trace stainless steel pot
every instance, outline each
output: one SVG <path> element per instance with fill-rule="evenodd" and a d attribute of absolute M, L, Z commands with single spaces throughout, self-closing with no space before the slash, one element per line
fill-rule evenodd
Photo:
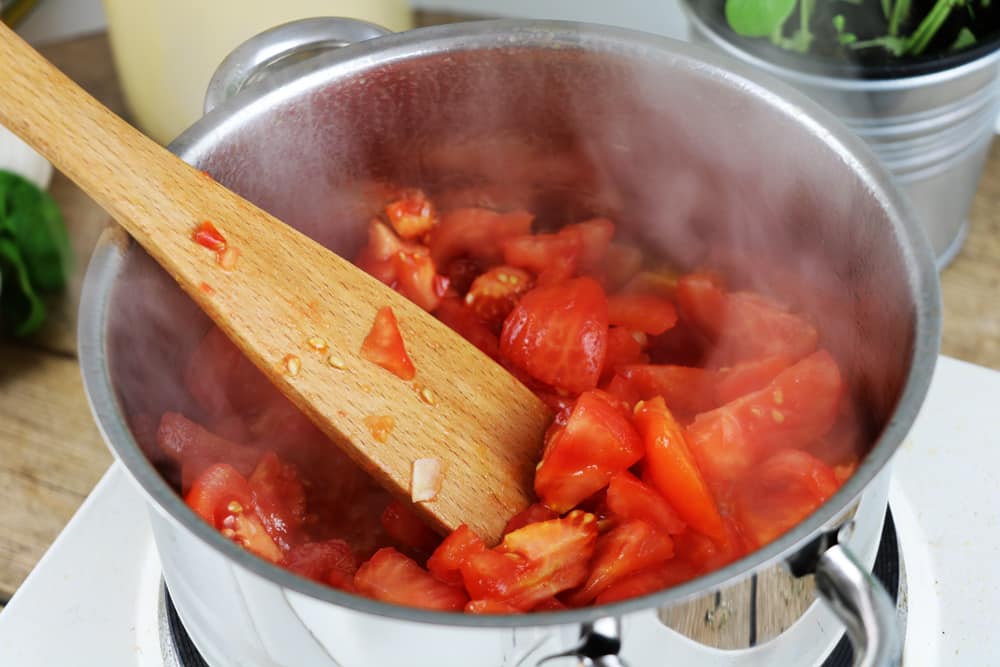
<path fill-rule="evenodd" d="M 880 77 L 851 67 L 842 72 L 809 71 L 803 58 L 772 59 L 744 48 L 709 19 L 711 4 L 685 0 L 683 4 L 689 20 L 689 32 L 693 41 L 709 44 L 726 54 L 754 66 L 798 88 L 835 114 L 870 146 L 896 178 L 902 190 L 909 197 L 930 238 L 939 270 L 944 268 L 960 251 L 968 231 L 968 216 L 1000 113 L 1000 40 L 994 38 L 974 49 L 968 57 L 960 53 L 940 59 L 940 64 L 920 62 L 894 68 Z"/>
<path fill-rule="evenodd" d="M 816 572 L 818 589 L 854 639 L 864 665 L 898 660 L 898 631 L 889 601 L 848 548 L 870 565 L 885 508 L 889 461 L 918 413 L 936 359 L 940 326 L 939 287 L 928 242 L 888 176 L 864 145 L 813 103 L 780 85 L 694 46 L 633 32 L 575 23 L 499 21 L 452 25 L 381 36 L 334 51 L 328 47 L 382 33 L 371 25 L 319 19 L 277 28 L 250 41 L 227 59 L 211 86 L 208 114 L 170 147 L 184 159 L 345 256 L 362 244 L 374 179 L 419 185 L 454 202 L 483 199 L 528 207 L 549 220 L 572 220 L 583 214 L 608 213 L 639 242 L 681 266 L 714 265 L 755 289 L 779 294 L 817 322 L 866 415 L 874 448 L 833 499 L 774 543 L 721 570 L 668 590 L 604 607 L 526 616 L 470 616 L 422 611 L 360 598 L 298 578 L 243 551 L 194 516 L 150 461 L 157 456 L 139 417 L 186 405 L 180 369 L 208 322 L 142 250 L 112 232 L 99 247 L 86 277 L 80 327 L 81 365 L 94 414 L 111 448 L 145 492 L 166 583 L 197 646 L 212 665 L 528 665 L 554 654 L 578 655 L 585 664 L 620 665 L 618 652 L 642 666 L 674 635 L 657 620 L 655 611 L 713 591 L 762 569 L 791 561 L 799 572 Z"/>

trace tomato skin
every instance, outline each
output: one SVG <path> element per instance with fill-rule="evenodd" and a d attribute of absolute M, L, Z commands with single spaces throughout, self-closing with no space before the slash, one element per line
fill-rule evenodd
<path fill-rule="evenodd" d="M 443 582 L 458 586 L 463 585 L 462 572 L 462 566 L 469 558 L 486 550 L 486 546 L 479 537 L 464 524 L 445 538 L 435 550 L 427 561 L 427 567 L 431 574 Z"/>
<path fill-rule="evenodd" d="M 282 462 L 274 452 L 266 452 L 247 481 L 252 495 L 254 509 L 271 538 L 282 550 L 287 551 L 302 538 L 300 534 L 306 512 L 305 492 L 298 471 L 294 465 Z"/>
<path fill-rule="evenodd" d="M 685 531 L 686 525 L 671 505 L 655 490 L 651 488 L 626 470 L 613 476 L 608 486 L 606 499 L 607 505 L 612 514 L 625 520 L 641 520 L 668 534 L 677 534 Z"/>
<path fill-rule="evenodd" d="M 379 549 L 368 561 L 361 565 L 354 577 L 354 585 L 360 593 L 376 599 L 401 605 L 441 611 L 461 611 L 468 601 L 468 597 L 461 587 L 453 586 L 438 580 L 412 560 L 391 547 Z"/>
<path fill-rule="evenodd" d="M 396 279 L 396 286 L 398 291 L 426 311 L 432 311 L 437 308 L 447 287 L 447 278 L 438 275 L 433 261 L 426 252 L 413 252 L 399 251 L 392 257 L 392 264 Z"/>
<path fill-rule="evenodd" d="M 638 434 L 613 397 L 599 391 L 581 393 L 561 432 L 552 435 L 536 473 L 534 486 L 537 495 L 546 506 L 558 513 L 567 511 L 608 484 L 613 475 L 627 469 L 643 456 L 643 444 Z"/>
<path fill-rule="evenodd" d="M 413 239 L 426 235 L 437 222 L 437 215 L 433 205 L 424 192 L 418 189 L 408 189 L 400 193 L 400 199 L 387 204 L 384 210 L 387 218 L 395 231 L 404 239 Z"/>
<path fill-rule="evenodd" d="M 432 256 L 437 266 L 444 266 L 458 257 L 467 256 L 484 261 L 488 264 L 499 262 L 502 256 L 501 243 L 505 239 L 528 234 L 535 216 L 525 211 L 513 211 L 502 213 L 480 208 L 462 208 L 443 213 L 440 222 L 431 234 L 428 243 Z"/>
<path fill-rule="evenodd" d="M 765 387 L 709 412 L 699 415 L 687 429 L 688 440 L 706 474 L 715 480 L 726 481 L 741 477 L 754 463 L 779 448 L 802 448 L 826 434 L 834 424 L 844 384 L 836 361 L 824 350 L 820 350 L 782 371 Z"/>
<path fill-rule="evenodd" d="M 670 537 L 643 521 L 633 520 L 620 524 L 598 538 L 589 576 L 584 586 L 565 599 L 570 606 L 582 606 L 591 602 L 601 593 L 614 584 L 628 576 L 644 569 L 658 565 L 672 558 L 674 554 L 673 542 Z"/>
<path fill-rule="evenodd" d="M 619 294 L 608 297 L 608 313 L 609 323 L 653 335 L 659 335 L 671 328 L 677 323 L 677 313 L 671 301 L 651 295 L 637 294 Z"/>
<path fill-rule="evenodd" d="M 489 327 L 480 320 L 473 311 L 460 300 L 454 297 L 446 296 L 441 301 L 434 314 L 438 319 L 461 335 L 484 353 L 494 359 L 499 358 L 499 342 L 498 338 Z"/>
<path fill-rule="evenodd" d="M 793 359 L 780 355 L 749 360 L 719 371 L 715 389 L 715 393 L 718 405 L 722 405 L 767 386 L 778 374 L 794 363 Z"/>
<path fill-rule="evenodd" d="M 402 502 L 396 500 L 387 505 L 381 516 L 381 523 L 387 534 L 402 546 L 419 552 L 430 553 L 441 543 L 441 538 L 433 531 L 408 507 Z"/>
<path fill-rule="evenodd" d="M 300 576 L 322 583 L 326 583 L 342 590 L 354 591 L 353 577 L 361 563 L 347 542 L 339 539 L 331 539 L 325 541 L 304 543 L 294 547 L 286 554 L 281 562 L 281 566 Z"/>
<path fill-rule="evenodd" d="M 577 278 L 560 284 L 538 287 L 525 294 L 504 322 L 500 340 L 500 353 L 517 367 L 536 380 L 570 393 L 579 393 L 596 387 L 604 364 L 607 341 L 607 301 L 602 287 L 591 278 Z"/>
<path fill-rule="evenodd" d="M 537 276 L 539 285 L 547 285 L 565 281 L 576 274 L 582 251 L 582 240 L 577 234 L 554 233 L 552 234 L 530 234 L 509 239 L 503 242 L 503 255 L 505 263 L 530 271 Z"/>
<path fill-rule="evenodd" d="M 681 429 L 667 408 L 662 398 L 656 398 L 636 404 L 634 422 L 643 439 L 645 447 L 647 471 L 660 494 L 672 505 L 683 520 L 691 527 L 715 539 L 723 540 L 725 536 L 721 517 L 713 497 L 688 447 Z"/>
<path fill-rule="evenodd" d="M 659 396 L 663 398 L 670 410 L 686 414 L 694 414 L 716 407 L 714 395 L 715 374 L 707 369 L 683 366 L 651 364 L 637 364 L 620 367 L 617 372 L 629 385 L 632 393 L 642 400 L 648 400 Z"/>
<path fill-rule="evenodd" d="M 520 269 L 504 265 L 487 270 L 473 280 L 465 297 L 464 302 L 477 316 L 483 322 L 493 330 L 499 330 L 507 316 L 515 306 L 519 298 L 533 287 L 534 280 L 530 274 Z"/>
<path fill-rule="evenodd" d="M 395 315 L 390 307 L 383 307 L 378 310 L 371 330 L 362 345 L 361 350 L 362 357 L 384 368 L 404 380 L 412 380 L 416 372 L 412 362 L 406 352 Z"/>
<path fill-rule="evenodd" d="M 744 533 L 755 548 L 772 541 L 807 517 L 838 490 L 840 484 L 833 470 L 821 461 L 804 451 L 793 449 L 784 449 L 776 452 L 757 466 L 751 475 L 737 485 L 734 495 L 736 514 Z"/>

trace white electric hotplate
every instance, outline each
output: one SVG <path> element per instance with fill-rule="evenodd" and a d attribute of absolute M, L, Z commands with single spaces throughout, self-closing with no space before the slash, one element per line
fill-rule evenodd
<path fill-rule="evenodd" d="M 930 392 L 909 438 L 895 457 L 889 501 L 905 568 L 907 613 L 904 646 L 904 665 L 1000 665 L 1000 636 L 996 632 L 996 620 L 1000 615 L 1000 396 L 1000 373 L 942 356 L 937 367 Z M 169 642 L 162 642 L 161 581 L 159 563 L 148 524 L 145 499 L 118 464 L 112 466 L 0 615 L 0 664 L 21 667 L 88 665 L 107 667 L 173 667 L 177 664 Z M 704 664 L 736 664 L 713 650 Z M 691 650 L 689 639 L 675 658 Z M 690 656 L 670 663 L 691 665 Z M 652 664 L 666 664 L 662 652 Z"/>

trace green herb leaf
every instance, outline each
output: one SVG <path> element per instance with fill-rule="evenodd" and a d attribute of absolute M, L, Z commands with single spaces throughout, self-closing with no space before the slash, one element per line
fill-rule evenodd
<path fill-rule="evenodd" d="M 741 35 L 748 37 L 769 37 L 775 34 L 788 19 L 794 10 L 797 0 L 726 0 L 725 9 L 726 18 L 732 30 Z"/>
<path fill-rule="evenodd" d="M 949 50 L 955 51 L 960 50 L 974 45 L 978 42 L 976 37 L 969 28 L 963 27 L 955 40 Z"/>
<path fill-rule="evenodd" d="M 0 236 L 7 238 L 17 247 L 30 280 L 38 290 L 52 291 L 64 288 L 72 268 L 73 255 L 62 216 L 54 200 L 50 196 L 22 177 L 6 171 L 0 171 Z"/>
<path fill-rule="evenodd" d="M 38 329 L 45 319 L 46 311 L 44 304 L 32 286 L 25 263 L 16 245 L 9 239 L 0 237 L 0 305 L 0 322 L 5 330 L 19 336 L 27 335 Z"/>

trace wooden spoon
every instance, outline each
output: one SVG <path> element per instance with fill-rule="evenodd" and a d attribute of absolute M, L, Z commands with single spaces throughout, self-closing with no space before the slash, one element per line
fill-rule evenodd
<path fill-rule="evenodd" d="M 499 540 L 507 519 L 531 503 L 533 473 L 550 413 L 542 402 L 504 369 L 422 309 L 356 267 L 230 191 L 144 136 L 88 95 L 6 27 L 0 24 L 0 122 L 24 139 L 92 197 L 130 233 L 266 376 L 358 464 L 397 497 L 409 500 L 414 460 L 435 458 L 442 466 L 440 490 L 432 501 L 416 503 L 416 509 L 440 531 L 466 524 L 490 543 Z M 391 306 L 417 374 L 412 382 L 403 380 L 358 355 L 378 310 Z M 221 267 L 216 254 L 191 240 L 197 224 L 211 220 L 238 255 L 231 269 Z"/>

